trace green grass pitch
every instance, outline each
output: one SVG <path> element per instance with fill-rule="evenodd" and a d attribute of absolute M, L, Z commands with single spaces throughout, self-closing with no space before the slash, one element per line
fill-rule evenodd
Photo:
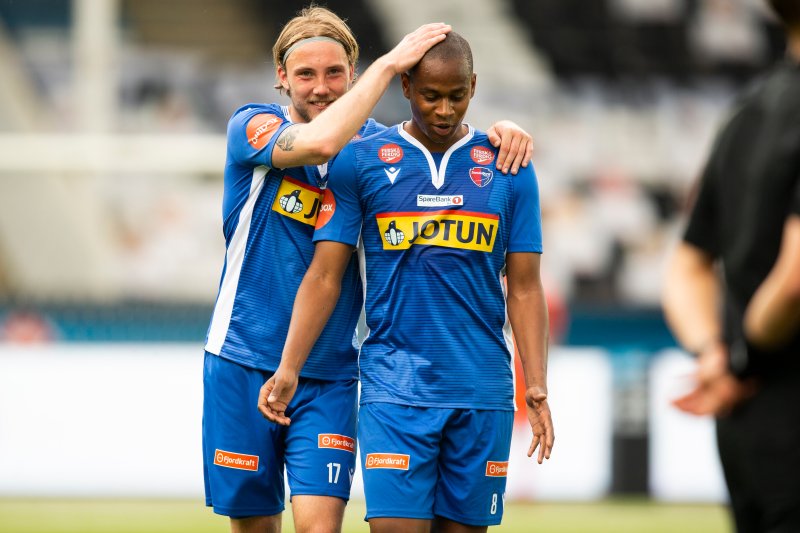
<path fill-rule="evenodd" d="M 199 501 L 175 500 L 145 500 L 23 499 L 0 498 L 0 533 L 205 533 L 229 531 L 227 518 L 215 515 Z M 508 502 L 502 526 L 490 528 L 490 532 L 524 533 L 730 533 L 732 529 L 726 510 L 718 505 L 687 505 L 659 504 L 643 499 L 628 499 L 583 503 L 530 503 Z M 363 521 L 364 503 L 356 500 L 349 504 L 345 516 L 344 533 L 368 532 L 368 525 Z M 287 533 L 293 532 L 290 516 L 285 515 L 283 531 Z"/>

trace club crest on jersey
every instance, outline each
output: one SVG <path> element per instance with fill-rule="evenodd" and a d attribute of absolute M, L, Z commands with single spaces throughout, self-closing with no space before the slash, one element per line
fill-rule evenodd
<path fill-rule="evenodd" d="M 498 215 L 465 211 L 448 211 L 383 213 L 376 215 L 379 232 L 383 237 L 383 250 L 405 250 L 414 245 L 436 246 L 485 252 L 491 252 L 494 248 L 499 222 Z"/>
<path fill-rule="evenodd" d="M 321 207 L 322 190 L 288 176 L 284 176 L 272 206 L 272 210 L 284 216 L 311 226 L 315 226 Z"/>
<path fill-rule="evenodd" d="M 403 156 L 403 150 L 398 144 L 390 143 L 380 147 L 378 151 L 378 156 L 381 161 L 388 164 L 395 164 L 402 160 Z"/>
<path fill-rule="evenodd" d="M 494 160 L 495 154 L 493 150 L 487 147 L 483 146 L 477 146 L 472 148 L 470 153 L 472 160 L 476 163 L 480 165 L 488 165 Z"/>
<path fill-rule="evenodd" d="M 469 175 L 473 183 L 479 187 L 484 187 L 492 181 L 493 177 L 493 171 L 489 169 L 481 167 L 472 167 L 469 171 Z"/>

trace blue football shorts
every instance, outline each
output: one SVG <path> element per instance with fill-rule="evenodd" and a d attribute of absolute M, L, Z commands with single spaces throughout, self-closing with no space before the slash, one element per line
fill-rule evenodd
<path fill-rule="evenodd" d="M 357 403 L 357 380 L 329 381 L 301 378 L 296 392 L 286 412 L 292 423 L 287 427 L 272 423 L 262 417 L 257 408 L 258 390 L 273 373 L 246 367 L 206 352 L 204 368 L 203 447 L 206 505 L 213 507 L 215 513 L 237 518 L 273 515 L 283 511 L 285 496 L 284 466 L 291 495 L 310 495 L 333 496 L 348 501 L 355 467 L 356 446 L 355 439 Z"/>
<path fill-rule="evenodd" d="M 472 526 L 499 525 L 502 517 L 514 413 L 510 411 L 416 407 L 384 403 L 370 403 L 360 406 L 358 434 L 367 508 L 367 519 L 388 517 L 420 519 L 439 517 Z"/>

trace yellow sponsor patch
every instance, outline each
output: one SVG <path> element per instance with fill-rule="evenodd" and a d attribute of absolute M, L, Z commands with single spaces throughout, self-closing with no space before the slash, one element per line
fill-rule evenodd
<path fill-rule="evenodd" d="M 388 250 L 403 250 L 415 245 L 437 246 L 488 252 L 492 252 L 498 229 L 499 219 L 497 215 L 476 212 L 447 210 L 443 211 L 382 213 L 375 216 L 379 231 L 383 239 L 383 249 Z"/>
<path fill-rule="evenodd" d="M 320 209 L 322 194 L 322 190 L 285 175 L 282 181 L 271 209 L 280 214 L 308 225 L 315 226 Z"/>

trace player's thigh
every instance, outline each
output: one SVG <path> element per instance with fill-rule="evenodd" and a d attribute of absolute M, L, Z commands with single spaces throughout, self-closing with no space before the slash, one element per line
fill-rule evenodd
<path fill-rule="evenodd" d="M 369 520 L 370 533 L 430 533 L 435 530 L 431 530 L 432 524 L 431 520 L 427 520 L 400 518 L 373 518 Z"/>
<path fill-rule="evenodd" d="M 293 502 L 296 495 L 331 496 L 348 501 L 355 469 L 357 402 L 358 386 L 356 380 L 333 382 L 303 379 L 287 412 L 293 421 L 286 432 L 286 472 Z"/>
<path fill-rule="evenodd" d="M 434 517 L 433 508 L 436 483 L 438 478 L 437 459 L 439 452 L 439 437 L 450 410 L 422 408 L 384 403 L 370 403 L 361 406 L 359 413 L 359 442 L 367 508 L 367 518 L 372 525 L 374 519 L 401 518 L 430 521 Z"/>
<path fill-rule="evenodd" d="M 206 489 L 206 505 L 213 506 L 216 513 L 238 518 L 276 515 L 284 509 L 284 480 L 283 476 L 284 432 L 282 427 L 266 421 L 256 409 L 258 392 L 266 376 L 264 372 L 248 368 L 211 354 L 206 354 L 204 373 L 203 435 L 203 452 Z"/>
<path fill-rule="evenodd" d="M 282 518 L 281 514 L 270 516 L 258 516 L 243 518 L 231 518 L 231 533 L 281 533 Z"/>
<path fill-rule="evenodd" d="M 456 410 L 443 431 L 439 461 L 439 480 L 436 491 L 434 513 L 438 517 L 469 526 L 486 526 L 500 524 L 503 512 L 513 419 L 513 411 L 465 410 Z"/>
<path fill-rule="evenodd" d="M 295 533 L 337 533 L 341 531 L 346 502 L 341 498 L 330 496 L 292 495 L 292 511 L 295 529 Z"/>

